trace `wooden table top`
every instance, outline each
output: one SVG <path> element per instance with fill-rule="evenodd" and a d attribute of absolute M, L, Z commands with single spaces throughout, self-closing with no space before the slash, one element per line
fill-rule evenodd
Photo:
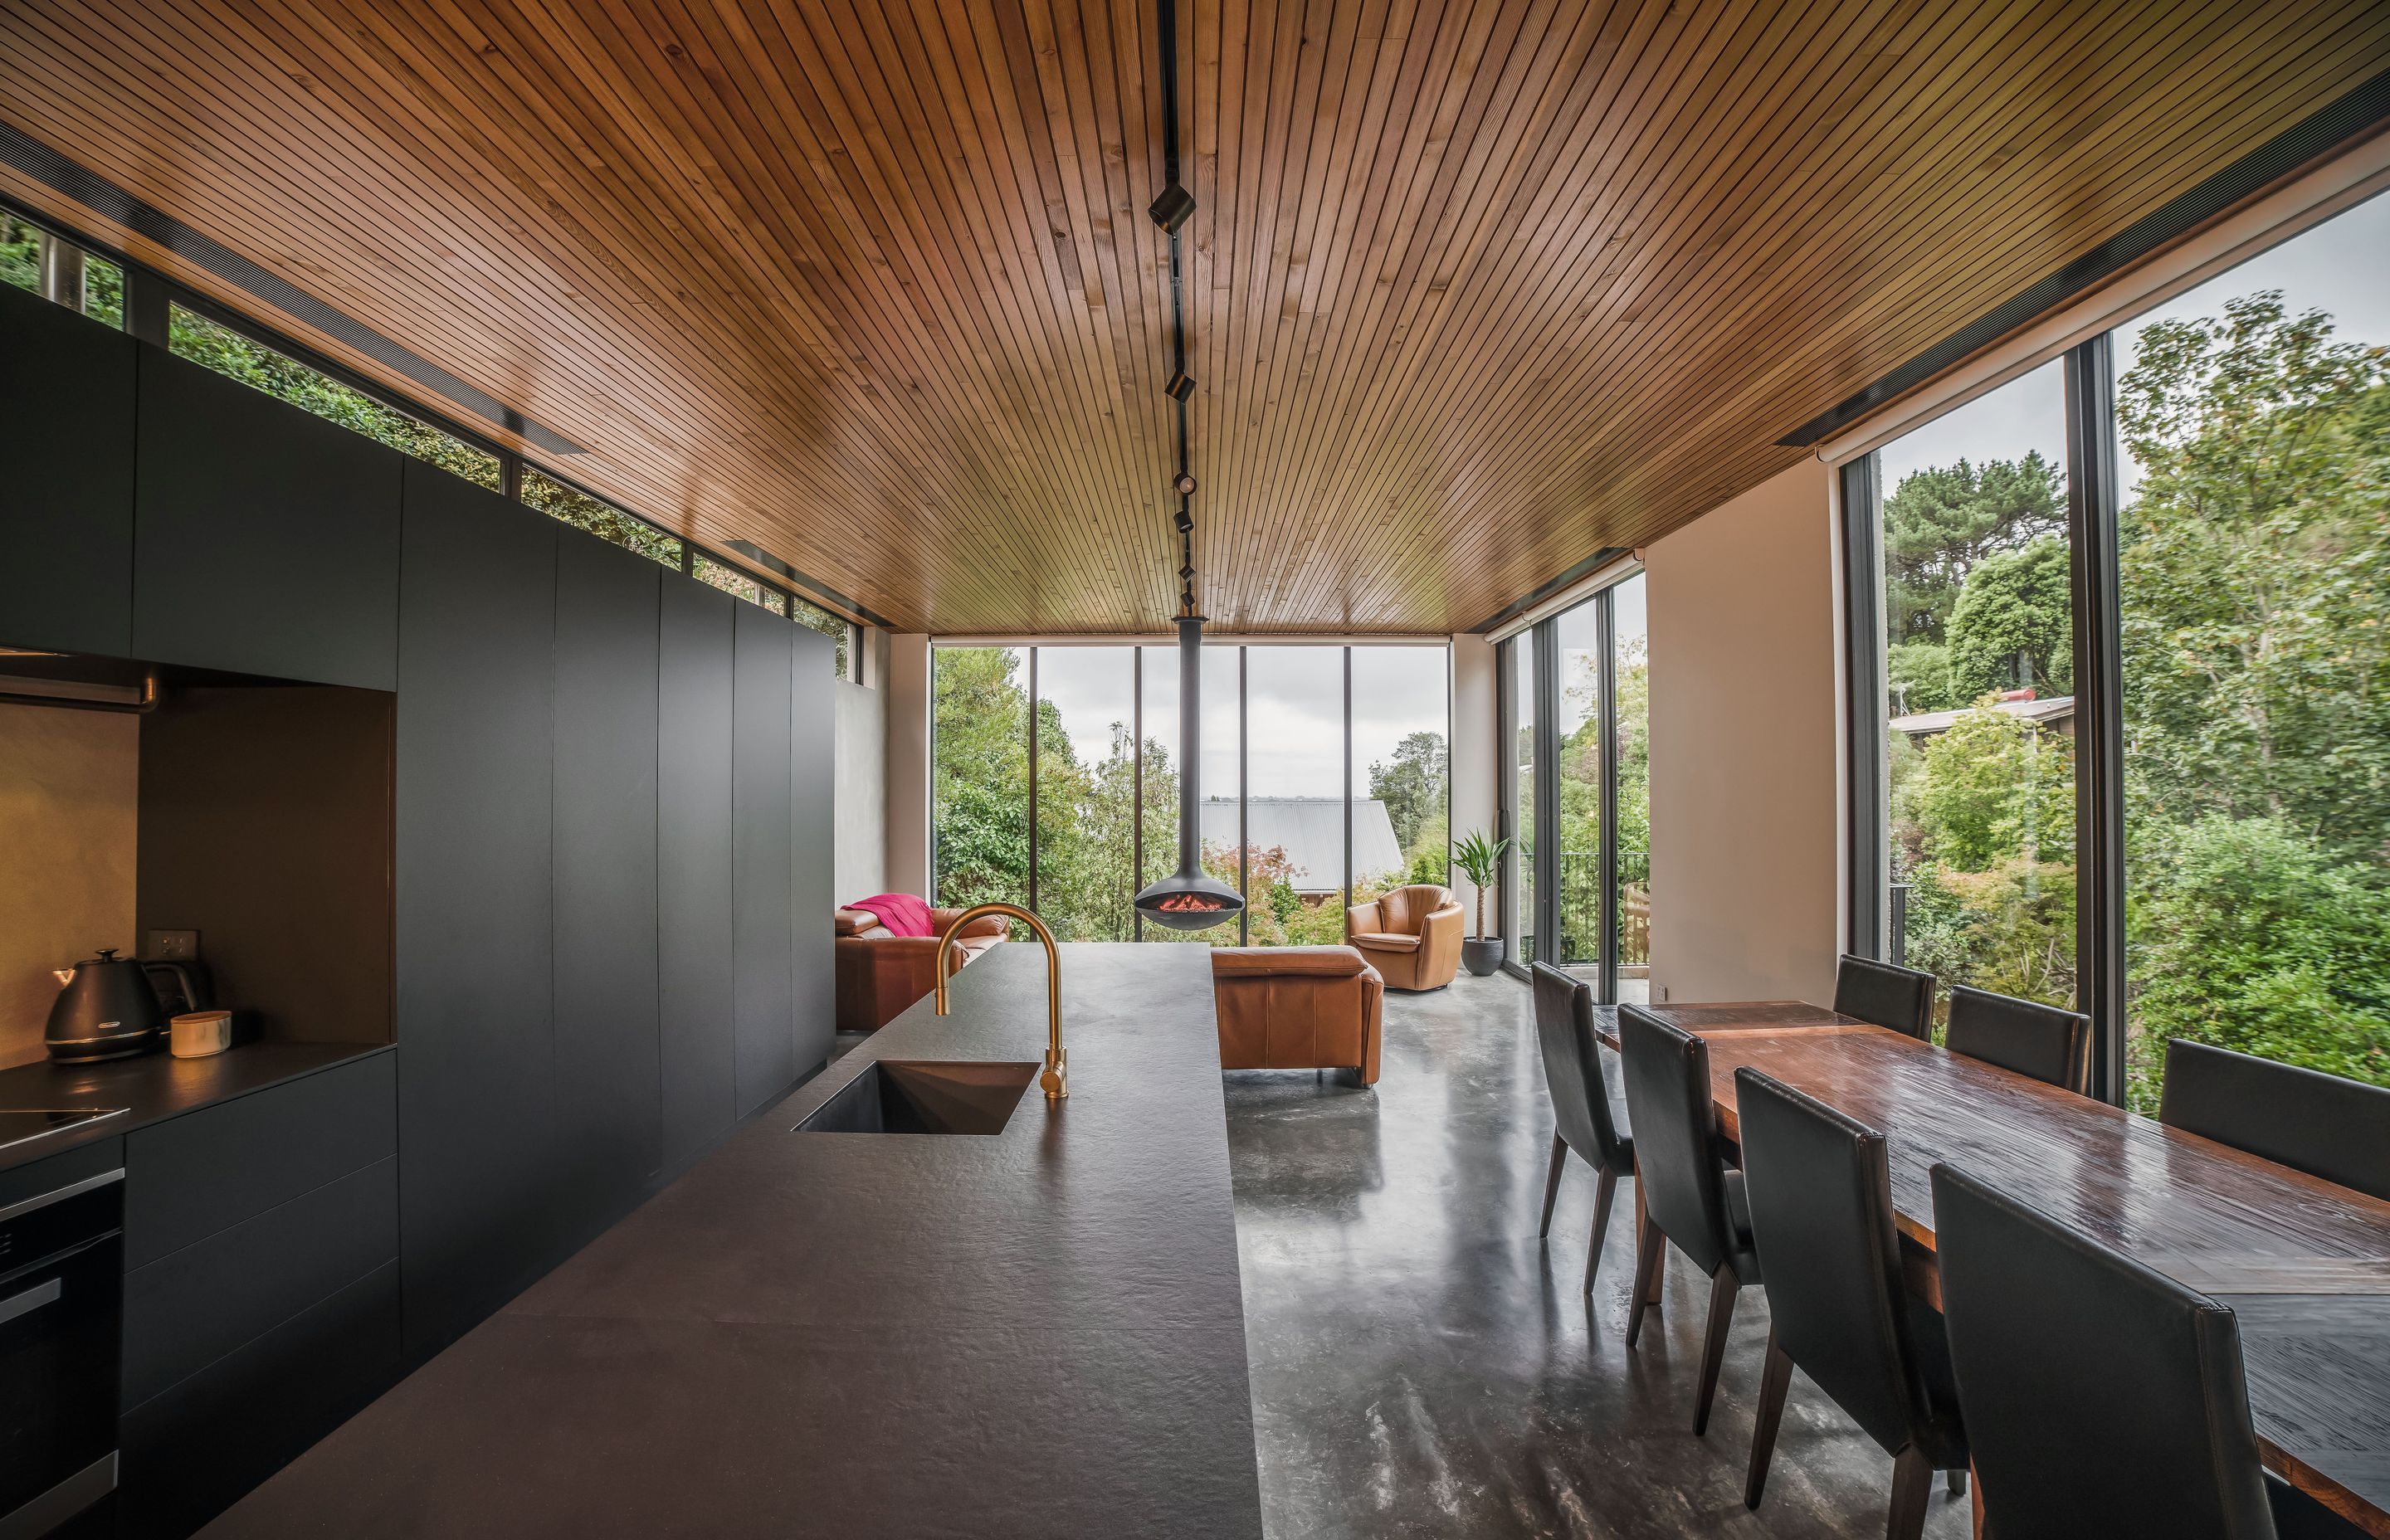
<path fill-rule="evenodd" d="M 2147 1264 L 2232 1306 L 2240 1319 L 2252 1408 L 2269 1466 L 2377 1536 L 2390 1537 L 2390 1204 L 2115 1108 L 1800 1001 L 1644 1007 L 1709 1043 L 1715 1100 L 1724 1133 L 1739 1136 L 1733 1072 L 1748 1065 L 1831 1105 L 1887 1136 L 1896 1224 L 1920 1264 L 1910 1274 L 1922 1291 L 1938 1299 L 1929 1171 L 1939 1161 L 1966 1170 Z M 1615 1048 L 1614 1019 L 1605 1011 L 1599 1035 Z"/>

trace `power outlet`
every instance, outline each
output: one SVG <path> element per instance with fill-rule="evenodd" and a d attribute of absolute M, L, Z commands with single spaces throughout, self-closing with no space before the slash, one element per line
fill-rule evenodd
<path fill-rule="evenodd" d="M 1666 1003 L 1669 997 L 1667 985 L 1661 984 L 1656 986 L 1657 998 L 1659 1003 Z"/>
<path fill-rule="evenodd" d="M 200 932 L 196 930 L 165 930 L 152 929 L 147 932 L 146 956 L 150 960 L 191 962 L 199 959 Z"/>

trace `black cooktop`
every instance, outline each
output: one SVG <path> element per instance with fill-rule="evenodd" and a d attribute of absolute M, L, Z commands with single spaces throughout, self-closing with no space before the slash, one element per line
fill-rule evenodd
<path fill-rule="evenodd" d="M 128 1110 L 123 1108 L 82 1107 L 78 1108 L 37 1110 L 0 1110 L 0 1148 L 24 1143 L 48 1135 L 122 1114 Z"/>

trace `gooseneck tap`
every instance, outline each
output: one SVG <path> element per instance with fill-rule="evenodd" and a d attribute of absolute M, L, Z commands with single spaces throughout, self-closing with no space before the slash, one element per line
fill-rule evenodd
<path fill-rule="evenodd" d="M 1008 903 L 987 902 L 966 909 L 949 924 L 940 941 L 935 969 L 934 1013 L 944 1017 L 948 1011 L 948 956 L 957 936 L 968 923 L 985 915 L 999 914 L 1027 922 L 1042 941 L 1047 956 L 1047 993 L 1049 1040 L 1039 1083 L 1048 1101 L 1067 1097 L 1067 1055 L 1061 1044 L 1059 976 L 1059 954 L 1054 938 L 1047 925 L 1029 910 Z"/>

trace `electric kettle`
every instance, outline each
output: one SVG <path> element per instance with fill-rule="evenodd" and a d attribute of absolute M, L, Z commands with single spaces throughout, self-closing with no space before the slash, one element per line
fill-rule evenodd
<path fill-rule="evenodd" d="M 48 1015 L 45 1042 L 51 1059 L 63 1062 L 94 1061 L 133 1056 L 159 1048 L 166 1019 L 150 976 L 139 961 L 118 957 L 113 949 L 101 949 L 96 957 L 77 963 L 73 969 L 54 970 L 63 986 Z"/>

